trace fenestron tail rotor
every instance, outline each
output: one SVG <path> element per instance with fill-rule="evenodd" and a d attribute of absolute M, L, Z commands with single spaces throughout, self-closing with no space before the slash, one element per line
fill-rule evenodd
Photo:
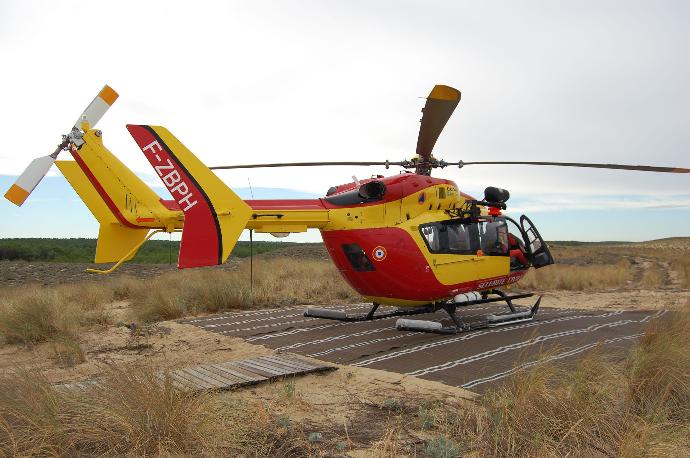
<path fill-rule="evenodd" d="M 61 151 L 65 149 L 72 143 L 79 147 L 82 143 L 82 128 L 93 128 L 119 96 L 109 85 L 106 85 L 86 108 L 68 134 L 64 135 L 62 141 L 51 155 L 34 159 L 5 194 L 5 198 L 16 205 L 21 206 L 47 173 Z"/>

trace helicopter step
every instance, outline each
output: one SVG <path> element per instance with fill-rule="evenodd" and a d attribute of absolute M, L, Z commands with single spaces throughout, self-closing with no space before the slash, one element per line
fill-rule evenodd
<path fill-rule="evenodd" d="M 370 321 L 399 316 L 405 316 L 429 313 L 433 313 L 437 309 L 430 305 L 414 309 L 397 309 L 388 313 L 374 314 L 380 305 L 375 302 L 369 312 L 365 315 L 348 315 L 345 311 L 317 308 L 307 308 L 304 312 L 304 317 L 320 318 L 348 322 L 353 322 Z"/>
<path fill-rule="evenodd" d="M 396 327 L 399 330 L 413 331 L 442 334 L 455 334 L 463 332 L 506 325 L 533 320 L 537 313 L 540 305 L 541 295 L 537 300 L 533 306 L 528 310 L 522 311 L 517 311 L 512 304 L 512 300 L 531 296 L 534 294 L 524 294 L 509 296 L 501 292 L 492 291 L 502 297 L 497 298 L 488 298 L 460 303 L 455 302 L 444 304 L 441 307 L 448 313 L 454 324 L 451 326 L 444 326 L 441 322 L 421 320 L 401 319 L 397 320 Z M 483 320 L 476 322 L 466 323 L 455 313 L 458 306 L 474 305 L 478 303 L 496 302 L 502 300 L 506 301 L 509 304 L 511 311 L 506 313 L 488 315 Z"/>

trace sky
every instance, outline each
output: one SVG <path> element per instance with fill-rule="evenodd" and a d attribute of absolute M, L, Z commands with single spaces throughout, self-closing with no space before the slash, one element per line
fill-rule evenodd
<path fill-rule="evenodd" d="M 125 128 L 126 123 L 165 125 L 208 165 L 293 161 L 402 160 L 414 154 L 424 98 L 435 84 L 446 84 L 462 90 L 462 100 L 435 147 L 434 156 L 450 161 L 501 160 L 605 162 L 690 167 L 690 92 L 686 87 L 690 77 L 690 3 L 683 1 L 485 1 L 352 1 L 108 2 L 5 0 L 0 3 L 0 54 L 5 62 L 0 77 L 0 118 L 4 147 L 0 152 L 0 183 L 4 190 L 33 158 L 49 154 L 105 82 L 121 95 L 98 125 L 108 149 L 164 194 L 150 167 Z M 433 171 L 435 176 L 453 179 L 463 191 L 480 197 L 486 185 L 510 189 L 509 214 L 528 213 L 547 240 L 640 240 L 690 235 L 690 175 L 520 166 L 470 166 Z M 35 236 L 49 237 L 96 236 L 98 226 L 55 169 L 21 209 L 0 201 L 0 237 Z M 222 179 L 242 196 L 250 185 L 270 197 L 322 196 L 330 186 L 375 174 L 394 174 L 400 171 L 377 166 L 218 171 Z M 287 240 L 319 240 L 318 231 Z"/>

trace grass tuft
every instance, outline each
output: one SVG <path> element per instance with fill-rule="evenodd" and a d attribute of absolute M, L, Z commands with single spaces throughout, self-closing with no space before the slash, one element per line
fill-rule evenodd
<path fill-rule="evenodd" d="M 455 458 L 460 456 L 460 448 L 451 440 L 443 436 L 442 436 L 431 439 L 427 442 L 425 448 L 425 452 L 429 457 L 436 458 Z"/>
<path fill-rule="evenodd" d="M 178 318 L 189 314 L 214 313 L 231 310 L 279 306 L 284 305 L 361 301 L 361 297 L 344 282 L 336 268 L 330 262 L 317 260 L 302 260 L 298 262 L 285 258 L 262 259 L 255 262 L 253 284 L 250 284 L 250 266 L 245 262 L 237 270 L 202 269 L 169 273 L 146 281 L 146 287 L 134 291 L 131 298 L 135 319 L 146 322 Z"/>
<path fill-rule="evenodd" d="M 14 456 L 43 455 L 57 456 L 98 455 L 165 456 L 193 455 L 216 456 L 303 456 L 306 441 L 299 435 L 278 426 L 274 416 L 264 406 L 233 402 L 224 397 L 209 395 L 195 395 L 179 391 L 174 388 L 169 377 L 159 376 L 157 371 L 149 367 L 137 367 L 128 369 L 110 369 L 98 383 L 91 383 L 84 391 L 67 388 L 54 389 L 41 374 L 19 370 L 0 377 L 0 455 Z"/>
<path fill-rule="evenodd" d="M 549 266 L 539 270 L 530 270 L 526 276 L 519 283 L 520 287 L 532 289 L 553 289 L 575 291 L 581 291 L 585 290 L 619 288 L 625 286 L 632 277 L 630 263 L 626 260 L 622 260 L 614 264 L 593 264 L 589 265 L 557 264 Z"/>
<path fill-rule="evenodd" d="M 108 324 L 112 321 L 110 315 L 102 306 L 112 300 L 112 291 L 95 284 L 70 284 L 48 289 L 29 288 L 25 289 L 14 289 L 0 301 L 0 334 L 6 343 L 15 343 L 34 344 L 40 342 L 54 340 L 77 339 L 80 328 Z"/>
<path fill-rule="evenodd" d="M 629 401 L 634 412 L 645 419 L 654 422 L 690 423 L 690 352 L 690 311 L 672 313 L 670 318 L 653 321 L 647 329 L 645 335 L 628 361 Z"/>

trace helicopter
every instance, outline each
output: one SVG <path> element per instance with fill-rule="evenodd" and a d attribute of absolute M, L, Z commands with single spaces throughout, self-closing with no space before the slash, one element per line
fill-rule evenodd
<path fill-rule="evenodd" d="M 4 196 L 20 207 L 54 163 L 100 223 L 94 263 L 116 263 L 107 270 L 87 269 L 91 272 L 108 274 L 130 259 L 149 238 L 160 232 L 181 232 L 178 269 L 224 264 L 244 229 L 279 237 L 318 228 L 329 255 L 346 282 L 373 305 L 367 314 L 353 315 L 337 310 L 306 308 L 304 316 L 352 322 L 445 311 L 452 322 L 399 319 L 395 326 L 400 329 L 449 334 L 535 319 L 542 296 L 528 309 L 517 308 L 512 301 L 534 296 L 533 293 L 507 294 L 502 289 L 519 281 L 531 268 L 538 269 L 555 263 L 551 251 L 530 219 L 523 214 L 518 221 L 504 214 L 511 193 L 496 187 L 487 187 L 481 200 L 462 192 L 454 181 L 430 176 L 434 169 L 482 164 L 534 165 L 597 168 L 672 173 L 690 173 L 690 169 L 636 165 L 559 162 L 520 162 L 516 161 L 446 162 L 432 156 L 433 147 L 461 99 L 460 90 L 437 84 L 430 92 L 423 109 L 415 156 L 411 160 L 356 162 L 309 162 L 207 166 L 165 127 L 146 125 L 125 126 L 173 198 L 164 200 L 103 145 L 103 133 L 94 127 L 119 96 L 107 84 L 88 106 L 51 155 L 33 160 Z M 331 187 L 321 199 L 241 200 L 212 170 L 288 167 L 343 166 L 400 166 L 403 172 L 387 177 L 380 175 Z M 508 310 L 468 324 L 456 313 L 458 308 L 494 302 L 507 304 Z M 61 151 L 68 151 L 74 160 L 56 160 Z M 381 305 L 395 307 L 391 312 L 376 313 Z"/>

